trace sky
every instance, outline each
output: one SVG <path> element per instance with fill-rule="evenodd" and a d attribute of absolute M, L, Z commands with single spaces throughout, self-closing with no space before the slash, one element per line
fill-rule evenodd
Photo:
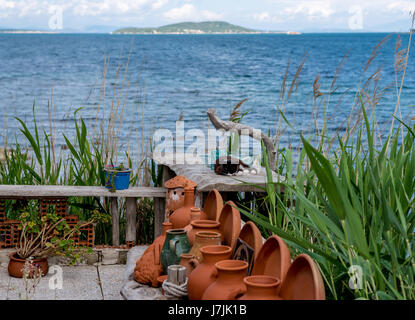
<path fill-rule="evenodd" d="M 366 31 L 375 32 L 408 31 L 410 26 L 410 12 L 415 10 L 415 0 L 230 0 L 50 0 L 0 0 L 0 28 L 91 31 L 98 30 L 107 31 L 120 27 L 155 27 L 176 22 L 195 21 L 221 20 L 246 27 L 262 30 L 281 31 L 319 32 L 362 32 Z"/>

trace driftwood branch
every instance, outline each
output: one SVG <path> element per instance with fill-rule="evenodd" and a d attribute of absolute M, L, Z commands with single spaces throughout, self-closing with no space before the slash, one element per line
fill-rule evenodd
<path fill-rule="evenodd" d="M 272 171 L 276 169 L 276 150 L 272 139 L 259 130 L 244 124 L 236 123 L 229 121 L 224 121 L 220 119 L 216 112 L 214 108 L 207 109 L 207 114 L 214 127 L 218 130 L 231 131 L 236 132 L 241 135 L 242 133 L 245 134 L 249 131 L 249 136 L 253 138 L 264 142 L 264 144 L 267 150 L 269 164 Z M 256 134 L 260 132 L 260 135 Z"/>

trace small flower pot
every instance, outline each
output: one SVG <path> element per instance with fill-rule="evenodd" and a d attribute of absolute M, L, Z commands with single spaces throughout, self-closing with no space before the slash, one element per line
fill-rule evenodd
<path fill-rule="evenodd" d="M 10 276 L 17 278 L 23 278 L 23 269 L 26 261 L 27 260 L 18 258 L 17 253 L 15 252 L 9 255 L 10 260 L 8 266 L 8 272 Z M 39 268 L 40 268 L 41 272 L 42 272 L 42 276 L 46 275 L 48 272 L 48 263 L 47 258 L 42 258 L 38 259 L 33 259 L 33 265 Z M 32 270 L 29 274 L 29 278 L 33 278 L 33 272 Z"/>
<path fill-rule="evenodd" d="M 120 171 L 112 169 L 106 169 L 108 168 L 104 169 L 105 174 L 106 188 L 110 189 L 121 190 L 129 189 L 130 177 L 132 171 L 131 169 L 127 169 Z"/>

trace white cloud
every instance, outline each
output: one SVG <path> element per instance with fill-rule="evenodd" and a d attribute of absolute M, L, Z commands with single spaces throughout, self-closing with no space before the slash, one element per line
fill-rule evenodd
<path fill-rule="evenodd" d="M 174 8 L 164 13 L 163 16 L 168 19 L 173 20 L 182 20 L 186 19 L 195 20 L 215 20 L 222 19 L 224 15 L 207 10 L 203 10 L 199 11 L 191 4 L 184 4 L 182 7 Z"/>
<path fill-rule="evenodd" d="M 296 15 L 301 14 L 306 16 L 309 18 L 322 18 L 320 17 L 327 18 L 336 12 L 331 6 L 331 1 L 303 1 L 294 6 L 286 7 L 283 12 L 289 15 Z"/>
<path fill-rule="evenodd" d="M 253 15 L 253 17 L 255 20 L 262 21 L 268 21 L 270 18 L 270 14 L 267 12 L 263 12 L 261 13 L 257 13 Z"/>
<path fill-rule="evenodd" d="M 159 9 L 167 4 L 169 0 L 159 0 L 155 1 L 152 5 L 152 9 L 155 10 Z"/>
<path fill-rule="evenodd" d="M 407 13 L 415 11 L 415 1 L 393 1 L 393 2 L 388 4 L 386 8 L 391 11 L 400 11 L 403 13 L 407 14 Z"/>

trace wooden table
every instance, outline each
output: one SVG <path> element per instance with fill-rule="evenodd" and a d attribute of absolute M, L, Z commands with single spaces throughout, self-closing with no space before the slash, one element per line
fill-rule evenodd
<path fill-rule="evenodd" d="M 260 187 L 265 188 L 267 181 L 265 169 L 263 167 L 257 175 L 243 175 L 227 176 L 219 175 L 205 165 L 202 160 L 195 164 L 176 164 L 176 161 L 166 161 L 166 157 L 154 153 L 150 156 L 158 165 L 163 167 L 163 183 L 168 180 L 177 175 L 182 175 L 193 181 L 197 184 L 195 205 L 202 208 L 207 194 L 213 189 L 217 189 L 222 195 L 224 200 L 233 199 L 236 193 L 241 192 L 257 192 L 262 193 L 265 191 Z M 273 182 L 279 182 L 284 181 L 284 178 L 273 171 Z M 181 155 L 180 159 L 183 159 Z"/>

